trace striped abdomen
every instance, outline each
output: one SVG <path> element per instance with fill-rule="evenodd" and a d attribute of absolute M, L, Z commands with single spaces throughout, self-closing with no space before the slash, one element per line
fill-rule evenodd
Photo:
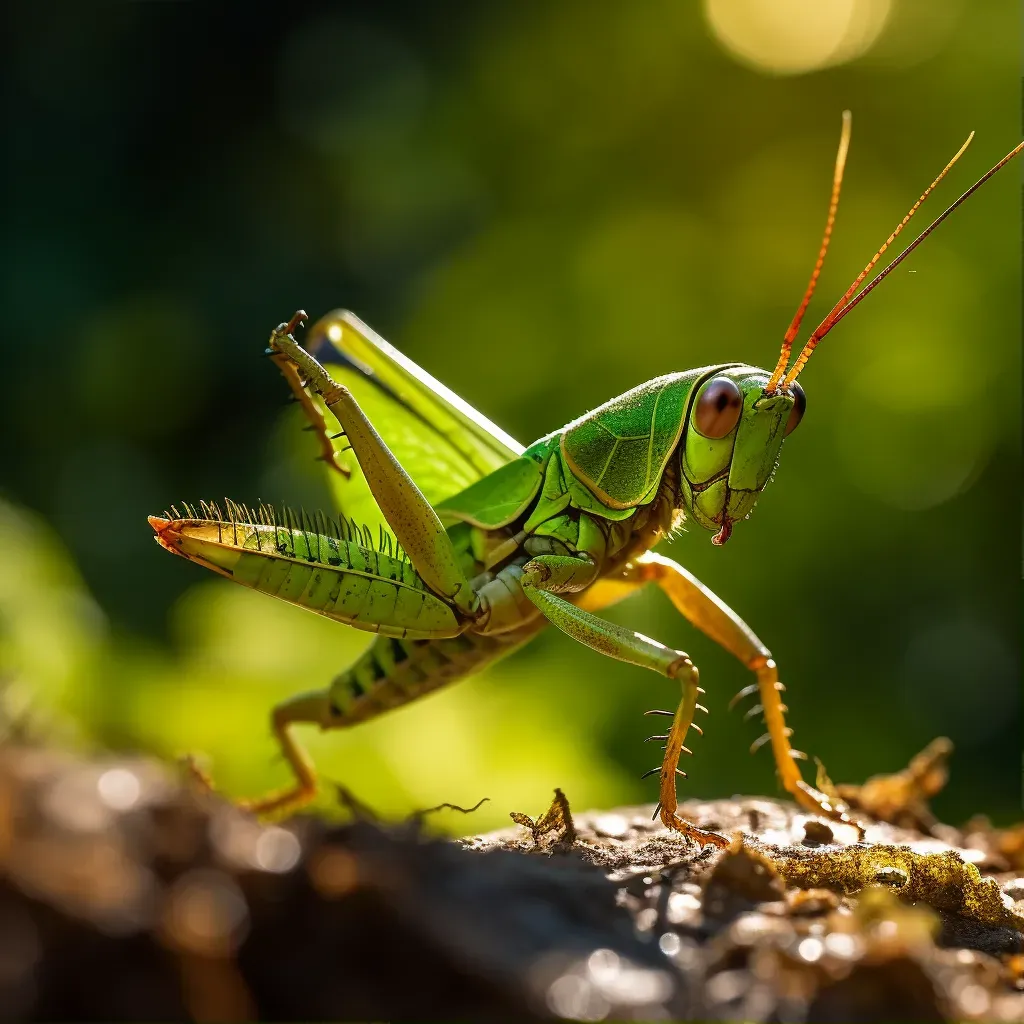
<path fill-rule="evenodd" d="M 384 711 L 399 707 L 425 694 L 470 674 L 514 650 L 538 631 L 542 625 L 540 620 L 519 630 L 495 636 L 466 633 L 457 637 L 426 640 L 379 636 L 351 667 L 336 676 L 330 686 L 332 709 L 340 718 L 339 725 L 350 725 L 373 718 Z"/>

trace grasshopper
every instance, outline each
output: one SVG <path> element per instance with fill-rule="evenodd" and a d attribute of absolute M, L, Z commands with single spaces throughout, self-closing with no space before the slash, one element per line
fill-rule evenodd
<path fill-rule="evenodd" d="M 670 373 L 635 387 L 525 448 L 344 310 L 329 313 L 310 330 L 304 348 L 293 336 L 307 316 L 301 311 L 271 333 L 268 352 L 306 412 L 343 510 L 372 499 L 391 530 L 376 537 L 353 520 L 271 507 L 202 503 L 149 519 L 160 546 L 246 586 L 378 635 L 364 653 L 325 687 L 287 700 L 272 711 L 272 728 L 295 778 L 291 787 L 242 804 L 258 814 L 301 806 L 317 793 L 315 766 L 291 733 L 295 725 L 348 728 L 465 676 L 523 645 L 549 623 L 596 651 L 677 681 L 682 693 L 675 711 L 655 711 L 671 720 L 663 741 L 658 808 L 663 824 L 704 845 L 726 846 L 727 838 L 686 821 L 677 813 L 676 774 L 699 704 L 698 670 L 687 654 L 603 619 L 599 612 L 650 582 L 660 587 L 684 617 L 742 662 L 756 678 L 736 699 L 756 694 L 767 730 L 751 749 L 770 741 L 782 785 L 805 809 L 842 822 L 852 821 L 830 786 L 804 782 L 790 738 L 778 669 L 768 648 L 732 609 L 680 565 L 652 549 L 688 519 L 713 532 L 712 544 L 723 545 L 737 521 L 748 516 L 774 472 L 784 439 L 800 424 L 807 400 L 797 378 L 817 344 L 964 200 L 1024 148 L 1023 142 L 971 187 L 862 290 L 858 289 L 907 222 L 968 146 L 969 139 L 915 204 L 790 363 L 792 348 L 821 271 L 835 218 L 852 125 L 846 111 L 824 233 L 810 280 L 771 372 L 737 362 Z M 381 436 L 363 409 L 371 399 L 381 406 Z M 420 468 L 415 481 L 391 449 L 403 450 Z M 343 457 L 351 449 L 357 468 Z"/>

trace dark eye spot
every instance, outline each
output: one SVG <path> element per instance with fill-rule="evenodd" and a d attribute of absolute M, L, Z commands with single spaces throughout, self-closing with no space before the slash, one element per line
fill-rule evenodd
<path fill-rule="evenodd" d="M 729 378 L 719 377 L 711 380 L 703 387 L 697 401 L 693 419 L 695 427 L 701 435 L 713 439 L 722 438 L 731 432 L 738 422 L 742 410 L 743 398 L 739 387 Z"/>
<path fill-rule="evenodd" d="M 806 407 L 806 396 L 802 387 L 795 381 L 791 386 L 791 388 L 794 400 L 794 404 L 789 415 L 785 430 L 785 435 L 789 435 L 796 427 L 800 422 L 804 414 Z"/>

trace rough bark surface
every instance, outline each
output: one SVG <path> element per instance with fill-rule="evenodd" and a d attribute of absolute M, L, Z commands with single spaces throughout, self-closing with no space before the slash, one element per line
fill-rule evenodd
<path fill-rule="evenodd" d="M 429 835 L 429 816 L 386 827 L 364 817 L 339 827 L 309 817 L 264 827 L 215 796 L 198 793 L 157 763 L 121 758 L 82 760 L 50 750 L 8 747 L 0 757 L 0 1020 L 126 1020 L 544 1019 L 691 1019 L 816 1021 L 1024 1019 L 1024 862 L 1021 831 L 995 831 L 979 819 L 965 831 L 938 824 L 926 813 L 927 784 L 907 785 L 906 774 L 843 792 L 869 826 L 861 842 L 853 828 L 828 825 L 781 801 L 753 797 L 685 804 L 682 811 L 698 824 L 735 835 L 730 850 L 698 849 L 651 821 L 651 806 L 572 815 L 560 794 L 548 812 L 497 833 L 452 843 Z M 864 812 L 869 805 L 903 824 L 872 824 Z"/>

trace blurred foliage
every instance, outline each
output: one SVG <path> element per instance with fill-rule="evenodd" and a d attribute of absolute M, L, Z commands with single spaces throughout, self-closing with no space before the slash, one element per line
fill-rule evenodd
<path fill-rule="evenodd" d="M 48 717 L 78 741 L 174 753 L 204 750 L 230 792 L 254 793 L 284 780 L 266 724 L 274 700 L 321 684 L 359 651 L 366 636 L 211 578 L 155 547 L 144 518 L 175 500 L 222 496 L 316 504 L 324 492 L 282 383 L 260 355 L 269 329 L 301 305 L 315 315 L 344 304 L 524 443 L 655 374 L 726 360 L 771 366 L 817 250 L 842 108 L 854 109 L 854 138 L 833 248 L 809 319 L 816 323 L 971 128 L 978 139 L 930 204 L 933 214 L 1017 141 L 1017 23 L 1008 5 L 859 0 L 829 6 L 842 25 L 800 15 L 801 1 L 722 3 L 411 4 L 227 4 L 15 5 L 7 12 L 6 299 L 10 355 L 0 419 L 8 445 L 0 481 L 0 663 L 8 700 Z M 720 551 L 695 527 L 671 552 L 740 612 L 772 648 L 783 669 L 797 744 L 822 757 L 837 782 L 895 769 L 939 732 L 955 740 L 951 782 L 935 809 L 953 820 L 981 810 L 1003 821 L 1019 814 L 1019 237 L 1013 167 L 986 187 L 823 344 L 803 376 L 810 407 L 756 513 Z M 492 671 L 350 733 L 308 737 L 322 771 L 386 812 L 492 797 L 467 828 L 482 830 L 562 786 L 577 808 L 655 797 L 637 776 L 654 762 L 641 711 L 673 701 L 667 684 L 547 634 Z M 658 594 L 644 594 L 614 610 L 615 618 L 691 652 L 700 665 L 712 714 L 682 792 L 711 796 L 775 790 L 770 754 L 746 755 L 757 730 L 724 710 L 746 672 L 679 619 Z"/>

